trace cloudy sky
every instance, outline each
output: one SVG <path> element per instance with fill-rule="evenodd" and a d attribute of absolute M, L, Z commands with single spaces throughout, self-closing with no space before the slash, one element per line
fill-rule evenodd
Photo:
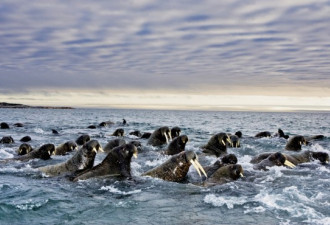
<path fill-rule="evenodd" d="M 316 0 L 286 0 L 268 1 L 230 0 L 198 1 L 194 0 L 168 1 L 130 0 L 126 1 L 58 0 L 45 1 L 39 0 L 1 0 L 0 8 L 0 101 L 14 102 L 35 105 L 55 105 L 85 107 L 164 108 L 174 109 L 285 110 L 330 110 L 330 1 Z"/>

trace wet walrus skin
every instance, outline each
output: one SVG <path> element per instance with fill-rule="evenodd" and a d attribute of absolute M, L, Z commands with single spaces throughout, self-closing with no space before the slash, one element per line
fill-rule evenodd
<path fill-rule="evenodd" d="M 231 141 L 229 136 L 225 133 L 219 133 L 217 134 L 212 136 L 206 145 L 202 147 L 202 151 L 207 154 L 210 155 L 214 155 L 217 157 L 227 154 L 227 144 L 231 144 Z"/>
<path fill-rule="evenodd" d="M 186 135 L 180 135 L 182 136 L 175 137 L 170 143 L 167 148 L 164 152 L 164 154 L 169 155 L 174 155 L 179 153 L 185 150 L 185 146 L 189 139 L 188 138 Z"/>
<path fill-rule="evenodd" d="M 290 168 L 294 168 L 296 166 L 291 162 L 290 162 L 284 154 L 280 152 L 275 152 L 277 153 L 263 153 L 253 158 L 250 162 L 256 166 L 252 167 L 257 170 L 268 170 L 267 167 L 278 166 L 286 166 Z"/>
<path fill-rule="evenodd" d="M 131 169 L 130 165 L 132 156 L 137 157 L 137 149 L 135 145 L 131 144 L 125 144 L 115 148 L 111 150 L 103 161 L 99 164 L 95 166 L 91 169 L 77 175 L 72 181 L 84 180 L 95 177 L 107 176 L 124 177 L 131 177 Z"/>
<path fill-rule="evenodd" d="M 99 143 L 95 140 L 91 140 L 83 145 L 70 159 L 65 162 L 54 165 L 47 166 L 43 167 L 41 167 L 38 169 L 47 175 L 52 176 L 56 176 L 66 174 L 72 174 L 78 171 L 82 172 L 83 171 L 87 169 L 91 169 L 93 167 L 94 161 L 96 154 L 98 151 L 102 151 L 102 148 Z"/>
<path fill-rule="evenodd" d="M 186 176 L 189 170 L 191 164 L 192 165 L 193 165 L 200 175 L 201 176 L 200 170 L 206 177 L 206 174 L 204 170 L 197 160 L 197 155 L 192 151 L 184 151 L 173 156 L 165 162 L 157 167 L 150 170 L 142 174 L 142 176 L 149 176 L 162 179 L 168 181 L 179 182 L 183 180 Z"/>

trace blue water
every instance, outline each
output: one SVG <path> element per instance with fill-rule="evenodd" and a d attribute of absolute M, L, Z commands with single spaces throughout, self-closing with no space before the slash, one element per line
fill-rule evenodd
<path fill-rule="evenodd" d="M 164 162 L 169 157 L 159 154 L 160 150 L 146 145 L 146 140 L 141 140 L 144 147 L 138 158 L 132 160 L 132 171 L 136 182 L 113 179 L 92 179 L 74 183 L 60 177 L 51 178 L 43 175 L 36 168 L 43 165 L 59 163 L 68 159 L 72 156 L 53 156 L 51 160 L 45 161 L 36 159 L 28 162 L 13 162 L 0 166 L 0 224 L 330 224 L 330 165 L 320 165 L 317 161 L 304 164 L 293 169 L 275 167 L 267 171 L 255 171 L 249 161 L 256 154 L 268 151 L 283 151 L 286 140 L 278 138 L 247 138 L 254 136 L 257 132 L 267 130 L 275 133 L 281 127 L 288 135 L 311 135 L 322 134 L 326 136 L 324 140 L 315 142 L 310 146 L 303 146 L 303 150 L 323 151 L 330 154 L 330 113 L 280 113 L 168 111 L 96 109 L 54 110 L 50 109 L 0 109 L 0 122 L 7 122 L 12 128 L 8 130 L 0 130 L 0 137 L 11 135 L 16 142 L 8 145 L 0 144 L 0 159 L 15 157 L 15 151 L 20 144 L 19 139 L 27 135 L 33 137 L 30 143 L 34 148 L 46 143 L 60 144 L 69 140 L 74 140 L 83 133 L 87 133 L 104 145 L 114 137 L 108 136 L 117 128 L 122 127 L 125 131 L 125 141 L 136 138 L 127 134 L 131 131 L 151 132 L 161 126 L 179 126 L 190 139 L 185 148 L 199 153 L 199 160 L 202 165 L 211 165 L 217 158 L 200 155 L 200 146 L 204 145 L 213 134 L 220 132 L 234 132 L 241 130 L 244 137 L 241 141 L 242 147 L 238 149 L 228 149 L 228 153 L 235 153 L 245 172 L 245 177 L 234 182 L 206 188 L 191 184 L 200 180 L 194 168 L 190 168 L 186 182 L 176 183 L 140 176 L 143 172 Z M 109 120 L 116 122 L 114 126 L 92 130 L 85 127 Z M 99 163 L 106 155 L 100 152 L 96 158 L 95 164 Z M 19 122 L 25 124 L 23 128 L 14 127 L 13 124 Z M 123 127 L 121 122 L 124 117 L 129 124 Z M 59 130 L 60 135 L 53 135 L 51 129 Z"/>

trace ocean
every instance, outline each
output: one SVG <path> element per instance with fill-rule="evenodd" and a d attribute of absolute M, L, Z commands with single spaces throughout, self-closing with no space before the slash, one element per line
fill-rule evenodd
<path fill-rule="evenodd" d="M 279 151 L 288 152 L 284 150 L 287 139 L 277 137 L 256 139 L 254 135 L 261 131 L 269 131 L 275 133 L 279 127 L 288 135 L 302 135 L 306 136 L 322 134 L 326 137 L 321 140 L 313 141 L 311 145 L 303 146 L 303 150 L 320 151 L 330 153 L 330 112 L 223 112 L 142 110 L 106 109 L 0 109 L 0 122 L 7 122 L 11 129 L 0 129 L 0 138 L 11 135 L 16 142 L 12 144 L 0 144 L 0 160 L 15 157 L 17 149 L 23 136 L 29 135 L 32 139 L 30 143 L 34 148 L 50 142 L 56 145 L 75 139 L 82 134 L 87 133 L 94 139 L 98 140 L 103 146 L 114 137 L 110 136 L 115 129 L 123 127 L 125 134 L 123 138 L 127 141 L 136 139 L 142 142 L 143 147 L 137 159 L 133 158 L 131 164 L 134 181 L 112 178 L 95 178 L 83 181 L 73 182 L 64 177 L 48 177 L 38 171 L 38 167 L 66 161 L 73 153 L 63 156 L 54 156 L 49 160 L 34 159 L 27 162 L 12 162 L 0 165 L 0 224 L 158 224 L 303 224 L 330 224 L 330 166 L 321 164 L 317 161 L 302 164 L 292 169 L 284 167 L 272 167 L 267 171 L 255 171 L 250 161 L 258 153 Z M 128 134 L 132 131 L 151 132 L 162 126 L 178 126 L 189 139 L 185 149 L 197 152 L 200 163 L 204 166 L 213 164 L 218 158 L 203 155 L 200 148 L 215 134 L 221 132 L 233 133 L 242 131 L 241 148 L 228 148 L 228 152 L 236 155 L 244 170 L 244 177 L 229 183 L 204 188 L 195 184 L 202 180 L 191 165 L 186 180 L 181 183 L 169 182 L 154 178 L 141 176 L 142 173 L 165 162 L 169 157 L 161 154 L 162 148 L 148 146 L 147 141 Z M 86 129 L 90 125 L 95 125 L 108 120 L 113 121 L 115 125 L 94 129 Z M 95 165 L 101 162 L 107 154 L 97 153 Z M 25 127 L 15 127 L 13 123 L 23 123 Z M 53 135 L 52 129 L 58 130 L 59 135 Z M 122 125 L 122 119 L 126 119 L 127 125 Z"/>

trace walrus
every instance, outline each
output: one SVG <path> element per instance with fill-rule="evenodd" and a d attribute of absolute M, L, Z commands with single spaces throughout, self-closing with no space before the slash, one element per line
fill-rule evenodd
<path fill-rule="evenodd" d="M 138 150 L 141 150 L 142 145 L 140 141 L 134 140 L 133 140 L 128 143 L 131 144 L 132 144 L 137 147 Z"/>
<path fill-rule="evenodd" d="M 0 141 L 0 143 L 6 144 L 10 144 L 15 143 L 14 139 L 10 136 L 4 136 Z"/>
<path fill-rule="evenodd" d="M 137 157 L 137 149 L 134 145 L 130 144 L 125 144 L 115 148 L 111 150 L 103 161 L 99 164 L 95 166 L 91 169 L 77 175 L 72 181 L 84 180 L 95 177 L 107 176 L 118 177 L 122 177 L 131 178 L 131 169 L 130 165 L 132 156 Z"/>
<path fill-rule="evenodd" d="M 289 135 L 285 135 L 282 129 L 278 129 L 277 136 L 287 139 L 289 138 Z"/>
<path fill-rule="evenodd" d="M 294 168 L 296 166 L 291 162 L 290 162 L 284 154 L 279 152 L 275 152 L 277 153 L 270 153 L 272 154 L 267 153 L 263 153 L 256 156 L 249 162 L 256 165 L 252 167 L 256 170 L 268 170 L 267 167 L 278 166 L 286 166 L 290 168 Z"/>
<path fill-rule="evenodd" d="M 30 136 L 25 136 L 21 138 L 20 141 L 23 142 L 28 142 L 32 140 Z"/>
<path fill-rule="evenodd" d="M 116 138 L 116 139 L 111 140 L 105 145 L 103 149 L 105 153 L 106 152 L 107 153 L 114 148 L 127 143 L 126 142 L 125 140 L 120 138 Z"/>
<path fill-rule="evenodd" d="M 40 148 L 32 150 L 32 151 L 24 155 L 8 159 L 5 161 L 16 160 L 23 161 L 27 161 L 31 159 L 39 158 L 45 160 L 46 160 L 50 159 L 53 152 L 54 150 L 55 152 L 55 148 L 54 144 L 45 144 L 40 147 Z"/>
<path fill-rule="evenodd" d="M 24 155 L 32 151 L 33 149 L 31 146 L 31 145 L 24 143 L 20 145 L 16 152 L 17 152 L 18 155 Z"/>
<path fill-rule="evenodd" d="M 88 134 L 84 134 L 80 136 L 76 139 L 76 143 L 79 145 L 83 145 L 89 141 L 90 141 L 90 136 Z"/>
<path fill-rule="evenodd" d="M 52 134 L 56 134 L 55 135 L 59 134 L 59 132 L 57 130 L 53 129 L 52 130 Z"/>
<path fill-rule="evenodd" d="M 299 153 L 291 154 L 281 153 L 285 156 L 288 161 L 295 165 L 297 165 L 303 163 L 310 162 L 315 160 L 319 160 L 321 163 L 322 164 L 328 164 L 329 162 L 329 154 L 324 152 L 315 152 L 307 150 L 308 151 L 306 151 Z M 261 158 L 265 158 L 269 157 L 266 155 L 270 155 L 275 153 L 264 153 L 259 157 L 259 161 Z"/>
<path fill-rule="evenodd" d="M 120 128 L 117 129 L 113 132 L 111 136 L 124 136 L 124 129 Z"/>
<path fill-rule="evenodd" d="M 237 157 L 233 154 L 228 154 L 221 158 L 221 160 L 217 160 L 213 165 L 209 166 L 205 166 L 203 167 L 207 175 L 207 177 L 209 177 L 216 171 L 221 167 L 225 166 L 229 164 L 237 164 Z"/>
<path fill-rule="evenodd" d="M 181 128 L 180 128 L 176 126 L 172 128 L 171 129 L 171 136 L 173 140 L 176 136 L 177 137 L 180 136 L 181 132 Z"/>
<path fill-rule="evenodd" d="M 125 125 L 127 124 L 127 121 L 124 119 L 121 120 L 123 121 L 122 124 Z"/>
<path fill-rule="evenodd" d="M 162 179 L 168 181 L 178 182 L 183 181 L 187 174 L 191 165 L 193 165 L 201 177 L 201 172 L 206 176 L 207 176 L 203 168 L 199 163 L 197 157 L 197 155 L 192 151 L 184 151 L 172 156 L 172 157 L 162 164 L 142 174 L 142 176 L 149 176 Z"/>
<path fill-rule="evenodd" d="M 0 129 L 10 129 L 9 125 L 7 123 L 3 122 L 0 124 Z"/>
<path fill-rule="evenodd" d="M 25 126 L 21 123 L 15 123 L 14 126 L 19 127 L 23 127 Z"/>
<path fill-rule="evenodd" d="M 155 130 L 151 135 L 148 140 L 147 144 L 154 146 L 159 146 L 164 144 L 168 144 L 171 139 L 172 139 L 171 134 L 169 127 L 165 126 L 164 126 Z"/>
<path fill-rule="evenodd" d="M 138 130 L 137 130 L 130 132 L 129 135 L 132 135 L 138 137 L 142 137 L 142 133 Z"/>
<path fill-rule="evenodd" d="M 233 181 L 234 181 L 240 178 L 240 177 L 244 177 L 243 172 L 244 172 L 242 166 L 239 164 L 228 164 L 230 165 L 225 165 L 216 170 L 215 172 L 203 182 L 202 186 L 206 187 L 215 185 L 219 185 Z"/>
<path fill-rule="evenodd" d="M 68 153 L 69 152 L 76 150 L 78 148 L 77 144 L 73 141 L 68 141 L 56 147 L 54 152 L 52 153 L 55 155 L 64 155 Z"/>
<path fill-rule="evenodd" d="M 96 129 L 96 126 L 94 125 L 90 125 L 86 128 L 91 129 Z"/>
<path fill-rule="evenodd" d="M 186 135 L 180 135 L 182 136 L 175 137 L 170 143 L 164 152 L 164 154 L 169 155 L 174 155 L 179 153 L 185 150 L 185 146 L 189 139 L 188 138 Z"/>
<path fill-rule="evenodd" d="M 231 144 L 226 145 L 229 147 L 236 148 L 242 147 L 240 145 L 240 141 L 238 136 L 236 135 L 229 135 L 230 141 L 231 139 Z"/>
<path fill-rule="evenodd" d="M 151 135 L 151 133 L 150 132 L 146 132 L 142 134 L 141 139 L 149 139 Z"/>
<path fill-rule="evenodd" d="M 214 155 L 217 157 L 227 154 L 227 143 L 231 145 L 231 141 L 229 136 L 225 133 L 218 133 L 214 135 L 210 138 L 210 139 L 206 145 L 202 146 L 202 152 L 207 154 L 210 155 Z"/>
<path fill-rule="evenodd" d="M 255 135 L 255 137 L 260 138 L 267 137 L 271 137 L 272 136 L 270 132 L 268 131 L 262 131 L 264 132 L 260 132 Z"/>
<path fill-rule="evenodd" d="M 236 133 L 235 131 L 235 134 L 238 138 L 242 138 L 242 132 L 241 131 L 237 131 Z"/>
<path fill-rule="evenodd" d="M 100 123 L 99 126 L 102 127 L 106 127 L 114 124 L 114 122 L 110 121 L 104 121 Z"/>
<path fill-rule="evenodd" d="M 295 151 L 300 151 L 302 146 L 302 144 L 307 145 L 307 141 L 306 140 L 303 136 L 299 135 L 295 136 L 289 139 L 285 147 L 286 150 Z"/>
<path fill-rule="evenodd" d="M 65 174 L 73 174 L 77 172 L 82 172 L 86 170 L 91 169 L 93 166 L 96 154 L 98 151 L 102 151 L 102 147 L 101 146 L 97 140 L 91 140 L 83 145 L 70 159 L 65 162 L 53 165 L 38 168 L 39 170 L 49 176 L 57 176 Z"/>

